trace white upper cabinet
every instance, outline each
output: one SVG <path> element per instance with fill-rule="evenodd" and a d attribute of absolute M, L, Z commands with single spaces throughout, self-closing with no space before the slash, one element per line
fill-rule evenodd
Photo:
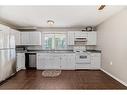
<path fill-rule="evenodd" d="M 76 33 L 69 31 L 67 37 L 67 45 L 74 45 L 74 34 Z"/>
<path fill-rule="evenodd" d="M 68 39 L 68 44 L 66 45 L 75 45 L 75 40 L 76 42 L 79 38 L 81 42 L 83 41 L 83 39 L 86 39 L 86 42 L 83 44 L 88 45 L 96 45 L 96 36 L 97 36 L 96 32 L 93 31 L 89 32 L 85 31 L 87 32 L 77 31 L 69 31 L 68 33 L 68 37 L 67 41 Z M 79 43 L 80 43 L 80 42 L 79 41 Z M 82 41 L 81 41 L 81 40 L 82 40 Z"/>
<path fill-rule="evenodd" d="M 96 32 L 87 32 L 88 36 L 87 40 L 87 44 L 85 45 L 96 45 L 96 36 L 97 38 Z"/>
<path fill-rule="evenodd" d="M 21 32 L 21 44 L 24 45 L 41 45 L 41 32 Z"/>
<path fill-rule="evenodd" d="M 87 38 L 88 37 L 88 33 L 86 32 L 79 31 L 75 31 L 75 38 Z"/>
<path fill-rule="evenodd" d="M 31 32 L 29 33 L 29 37 L 30 43 L 28 44 L 33 45 L 41 45 L 41 32 Z"/>
<path fill-rule="evenodd" d="M 21 45 L 20 38 L 20 31 L 12 29 L 11 30 L 11 35 L 14 35 L 15 39 L 15 45 Z"/>
<path fill-rule="evenodd" d="M 29 45 L 29 32 L 22 32 L 20 33 L 21 39 L 21 45 Z"/>

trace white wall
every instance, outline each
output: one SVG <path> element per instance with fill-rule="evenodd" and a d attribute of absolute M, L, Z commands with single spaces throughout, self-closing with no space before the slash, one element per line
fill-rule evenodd
<path fill-rule="evenodd" d="M 97 49 L 101 49 L 102 51 L 102 67 L 103 69 L 117 78 L 121 80 L 127 84 L 127 9 L 125 9 L 123 10 L 117 14 L 113 16 L 107 20 L 97 27 L 98 35 L 98 42 L 97 40 L 98 44 Z M 113 64 L 111 66 L 110 64 L 111 60 Z"/>

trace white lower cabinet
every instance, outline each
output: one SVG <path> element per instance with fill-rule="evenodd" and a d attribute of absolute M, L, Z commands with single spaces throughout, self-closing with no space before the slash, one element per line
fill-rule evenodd
<path fill-rule="evenodd" d="M 64 70 L 74 70 L 75 68 L 75 54 L 65 54 L 61 55 L 61 61 L 60 59 L 61 63 L 61 69 Z"/>
<path fill-rule="evenodd" d="M 90 53 L 90 63 L 76 63 L 76 69 L 100 69 L 101 61 L 101 53 Z"/>
<path fill-rule="evenodd" d="M 75 53 L 65 53 L 61 54 L 57 53 L 56 54 L 52 53 L 54 54 L 46 53 L 38 53 L 37 56 L 37 69 L 43 70 L 46 69 L 55 69 L 68 70 L 83 69 L 100 69 L 100 64 L 101 60 L 100 62 L 101 57 L 101 53 L 91 53 L 91 59 L 90 63 L 86 63 L 82 64 L 78 63 L 78 65 L 75 61 Z"/>
<path fill-rule="evenodd" d="M 48 54 L 46 59 L 45 57 L 45 69 L 60 69 L 60 60 L 59 55 L 55 54 Z"/>
<path fill-rule="evenodd" d="M 38 53 L 37 56 L 37 69 L 65 69 L 63 70 L 68 69 L 75 69 L 75 55 L 73 54 L 47 54 L 49 53 L 46 54 L 42 53 Z"/>
<path fill-rule="evenodd" d="M 25 53 L 17 53 L 17 60 L 16 65 L 17 69 L 15 70 L 20 71 L 21 69 L 25 69 Z"/>
<path fill-rule="evenodd" d="M 55 54 L 45 53 L 38 53 L 37 56 L 37 69 L 60 69 L 60 60 L 59 55 Z"/>
<path fill-rule="evenodd" d="M 101 61 L 101 53 L 91 53 L 91 69 L 100 69 Z"/>

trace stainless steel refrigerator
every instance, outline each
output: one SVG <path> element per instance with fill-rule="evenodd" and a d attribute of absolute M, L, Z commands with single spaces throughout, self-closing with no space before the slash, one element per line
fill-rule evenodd
<path fill-rule="evenodd" d="M 14 74 L 16 73 L 16 59 L 15 44 L 15 38 L 13 34 L 14 33 L 11 33 L 10 29 L 0 29 L 0 82 L 8 78 Z"/>

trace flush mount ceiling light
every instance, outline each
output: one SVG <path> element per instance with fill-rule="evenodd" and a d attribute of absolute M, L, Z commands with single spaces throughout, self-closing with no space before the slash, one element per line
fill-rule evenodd
<path fill-rule="evenodd" d="M 47 20 L 48 25 L 53 25 L 54 23 L 54 21 L 52 20 Z"/>
<path fill-rule="evenodd" d="M 107 5 L 102 5 L 97 9 L 99 10 L 103 10 L 106 6 Z"/>

